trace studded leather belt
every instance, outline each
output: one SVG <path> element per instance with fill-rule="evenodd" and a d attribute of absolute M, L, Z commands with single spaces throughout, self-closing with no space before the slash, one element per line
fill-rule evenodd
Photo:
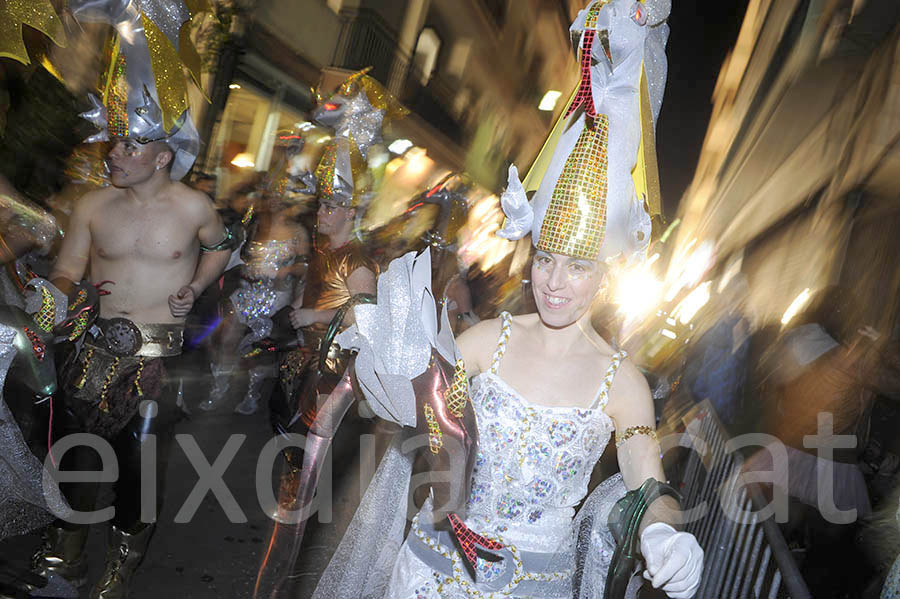
<path fill-rule="evenodd" d="M 136 323 L 128 319 L 119 317 L 110 319 L 98 319 L 97 325 L 101 332 L 100 336 L 96 338 L 96 342 L 103 346 L 112 354 L 121 357 L 131 356 L 152 357 L 167 357 L 182 354 L 184 324 L 158 324 Z"/>

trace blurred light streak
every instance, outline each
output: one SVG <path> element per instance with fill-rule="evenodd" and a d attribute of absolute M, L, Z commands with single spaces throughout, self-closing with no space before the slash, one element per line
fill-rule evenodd
<path fill-rule="evenodd" d="M 466 226 L 460 232 L 459 257 L 465 265 L 471 266 L 477 263 L 480 270 L 485 271 L 504 260 L 506 256 L 514 251 L 516 245 L 494 234 L 501 227 L 504 216 L 500 204 L 498 196 L 490 194 L 470 198 L 470 208 Z"/>
<path fill-rule="evenodd" d="M 705 304 L 709 301 L 711 294 L 711 282 L 707 281 L 696 288 L 681 301 L 672 312 L 672 316 L 677 318 L 683 324 L 688 324 Z"/>
<path fill-rule="evenodd" d="M 784 313 L 780 321 L 782 325 L 787 325 L 806 304 L 811 296 L 810 288 L 805 288 L 793 301 Z"/>
<path fill-rule="evenodd" d="M 672 222 L 660 238 L 658 243 L 666 243 L 666 242 L 671 234 L 681 223 L 681 219 L 678 218 Z"/>
<path fill-rule="evenodd" d="M 717 292 L 720 293 L 725 289 L 728 284 L 741 270 L 743 262 L 743 251 L 741 250 L 736 256 L 730 259 L 728 263 L 717 287 Z"/>
<path fill-rule="evenodd" d="M 627 322 L 633 322 L 643 318 L 652 312 L 657 306 L 661 298 L 663 288 L 663 284 L 648 268 L 646 264 L 628 270 L 622 273 L 618 278 L 614 295 L 614 303 L 619 307 L 618 311 L 624 315 Z"/>
<path fill-rule="evenodd" d="M 549 90 L 543 97 L 538 108 L 542 111 L 552 112 L 555 108 L 558 101 L 561 96 L 561 92 L 557 90 Z"/>
<path fill-rule="evenodd" d="M 134 37 L 135 33 L 130 21 L 124 21 L 119 23 L 116 27 L 116 29 L 120 36 L 128 42 L 128 44 L 134 44 Z"/>
<path fill-rule="evenodd" d="M 397 139 L 388 146 L 389 151 L 395 154 L 402 155 L 414 145 L 410 140 L 406 139 Z"/>
<path fill-rule="evenodd" d="M 668 329 L 660 329 L 660 334 L 670 339 L 676 339 L 677 337 L 676 333 Z"/>
<path fill-rule="evenodd" d="M 712 265 L 714 260 L 715 250 L 714 244 L 710 241 L 703 241 L 695 251 L 690 254 L 683 267 L 681 278 L 686 287 L 694 287 L 702 278 Z"/>
<path fill-rule="evenodd" d="M 229 85 L 229 89 L 235 90 L 240 89 L 241 89 L 241 85 L 236 83 L 233 83 Z"/>
<path fill-rule="evenodd" d="M 231 164 L 239 168 L 251 168 L 255 167 L 255 162 L 251 154 L 245 152 L 241 152 L 232 159 Z"/>

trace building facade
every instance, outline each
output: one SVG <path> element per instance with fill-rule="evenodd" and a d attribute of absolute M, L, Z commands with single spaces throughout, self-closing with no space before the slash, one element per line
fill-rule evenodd
<path fill-rule="evenodd" d="M 570 20 L 581 6 L 569 0 L 258 0 L 250 4 L 235 4 L 236 22 L 209 82 L 213 102 L 203 124 L 210 141 L 202 167 L 206 170 L 233 171 L 231 162 L 238 153 L 251 156 L 254 170 L 267 168 L 267 146 L 275 131 L 303 120 L 312 103 L 310 87 L 345 76 L 346 72 L 366 68 L 413 112 L 411 116 L 396 124 L 389 134 L 396 139 L 403 138 L 424 149 L 431 159 L 451 170 L 464 170 L 486 187 L 496 189 L 504 183 L 507 163 L 531 164 L 578 75 L 568 33 Z M 545 94 L 556 89 L 563 98 L 538 109 Z"/>
<path fill-rule="evenodd" d="M 858 299 L 852 321 L 870 324 L 885 333 L 895 328 L 900 275 L 893 259 L 900 247 L 896 233 L 900 224 L 900 53 L 900 5 L 891 0 L 846 1 L 831 0 L 751 0 L 736 45 L 723 66 L 713 96 L 714 108 L 696 173 L 680 207 L 681 225 L 674 255 L 683 257 L 704 241 L 712 241 L 717 249 L 716 266 L 720 273 L 743 271 L 751 283 L 751 307 L 762 323 L 778 323 L 791 305 L 835 285 L 852 290 Z M 670 275 L 680 267 L 677 258 L 670 268 Z"/>

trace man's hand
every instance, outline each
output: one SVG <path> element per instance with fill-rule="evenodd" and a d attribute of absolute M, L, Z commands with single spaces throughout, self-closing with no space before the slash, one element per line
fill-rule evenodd
<path fill-rule="evenodd" d="M 645 578 L 651 581 L 654 588 L 660 588 L 672 599 L 691 599 L 698 589 L 703 568 L 703 551 L 692 534 L 677 531 L 667 524 L 658 522 L 648 526 L 641 535 L 641 552 L 646 562 Z"/>
<path fill-rule="evenodd" d="M 318 321 L 316 311 L 317 310 L 311 309 L 298 308 L 291 311 L 290 316 L 291 325 L 296 329 L 302 328 L 313 324 Z"/>
<path fill-rule="evenodd" d="M 195 293 L 193 289 L 189 284 L 179 289 L 177 293 L 169 296 L 168 301 L 171 314 L 175 317 L 180 318 L 186 316 L 190 311 L 196 299 Z"/>

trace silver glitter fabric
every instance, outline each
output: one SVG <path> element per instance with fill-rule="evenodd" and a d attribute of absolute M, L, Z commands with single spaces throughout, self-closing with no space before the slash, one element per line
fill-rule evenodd
<path fill-rule="evenodd" d="M 407 520 L 409 490 L 415 450 L 408 448 L 404 451 L 405 435 L 397 436 L 385 454 L 364 496 L 360 505 L 330 562 L 320 579 L 312 599 L 353 598 L 380 598 L 385 597 L 398 553 L 402 544 Z"/>
<path fill-rule="evenodd" d="M 446 335 L 439 336 L 436 306 L 430 289 L 431 275 L 430 253 L 426 251 L 419 255 L 411 252 L 391 262 L 386 272 L 379 276 L 377 284 L 377 304 L 359 305 L 354 308 L 356 323 L 337 337 L 337 343 L 343 348 L 358 351 L 355 363 L 356 374 L 360 387 L 377 417 L 406 426 L 416 426 L 415 396 L 411 380 L 424 372 L 428 366 L 432 346 L 454 357 L 453 349 L 448 349 Z"/>
<path fill-rule="evenodd" d="M 363 158 L 367 159 L 368 149 L 373 145 L 382 141 L 381 131 L 385 110 L 376 110 L 371 104 L 365 91 L 361 91 L 346 104 L 344 117 L 337 129 L 337 134 L 352 136 L 352 140 L 356 142 L 358 148 Z"/>
<path fill-rule="evenodd" d="M 42 486 L 44 470 L 41 464 L 28 448 L 17 424 L 5 401 L 0 397 L 0 539 L 25 533 L 48 523 L 58 516 L 62 517 L 70 512 L 55 483 L 50 482 L 44 490 Z M 0 388 L 4 385 L 7 372 L 16 352 L 13 342 L 16 334 L 13 329 L 0 324 Z"/>
<path fill-rule="evenodd" d="M 645 4 L 648 11 L 648 24 L 649 30 L 645 46 L 644 66 L 648 84 L 653 121 L 655 129 L 661 107 L 667 76 L 667 62 L 665 50 L 669 34 L 669 26 L 667 22 L 671 7 L 671 0 L 648 0 Z"/>
<path fill-rule="evenodd" d="M 296 243 L 292 240 L 269 240 L 264 242 L 250 241 L 245 251 L 246 255 L 245 264 L 242 275 L 251 279 L 275 278 L 281 269 L 287 268 L 294 264 L 296 257 Z"/>
<path fill-rule="evenodd" d="M 232 294 L 231 299 L 237 313 L 239 321 L 246 325 L 252 319 L 273 314 L 278 301 L 278 295 L 271 280 L 267 279 L 261 279 L 250 281 L 241 281 L 241 287 Z"/>
<path fill-rule="evenodd" d="M 182 25 L 190 19 L 190 13 L 184 2 L 174 2 L 170 0 L 139 0 L 140 8 L 160 29 L 169 39 L 177 50 L 179 41 L 179 33 Z"/>
<path fill-rule="evenodd" d="M 252 321 L 264 317 L 270 317 L 278 310 L 290 303 L 295 280 L 294 275 L 279 276 L 279 273 L 293 265 L 296 259 L 296 244 L 291 240 L 270 240 L 263 242 L 251 241 L 246 248 L 246 260 L 242 270 L 241 287 L 232 294 L 231 298 L 238 316 L 239 321 L 253 328 Z"/>
<path fill-rule="evenodd" d="M 579 533 L 574 540 L 583 545 L 577 548 L 579 554 L 586 558 L 578 566 L 574 574 L 579 580 L 577 599 L 599 598 L 603 596 L 607 573 L 615 546 L 615 541 L 607 526 L 608 517 L 615 503 L 624 496 L 627 490 L 620 474 L 616 474 L 597 486 L 585 501 L 573 523 L 573 531 Z"/>

